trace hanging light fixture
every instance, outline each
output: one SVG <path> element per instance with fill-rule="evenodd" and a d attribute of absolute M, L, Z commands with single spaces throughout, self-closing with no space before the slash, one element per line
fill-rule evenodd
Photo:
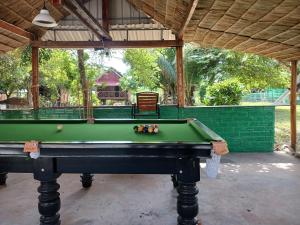
<path fill-rule="evenodd" d="M 49 14 L 49 12 L 46 7 L 45 0 L 44 2 L 44 6 L 41 10 L 39 14 L 33 19 L 32 23 L 39 26 L 44 27 L 50 28 L 53 27 L 57 26 L 57 24 L 53 17 Z"/>

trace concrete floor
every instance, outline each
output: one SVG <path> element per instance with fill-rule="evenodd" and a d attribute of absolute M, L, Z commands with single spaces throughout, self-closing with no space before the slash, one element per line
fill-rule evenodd
<path fill-rule="evenodd" d="M 198 184 L 200 190 L 199 197 L 199 217 L 204 225 L 300 225 L 300 160 L 283 153 L 259 153 L 255 154 L 245 153 L 241 154 L 231 154 L 222 158 L 222 165 L 217 179 L 210 179 L 205 176 L 205 172 L 201 171 L 202 179 Z M 114 224 L 131 225 L 176 225 L 176 193 L 173 189 L 169 176 L 155 175 L 96 175 L 93 187 L 87 191 L 81 188 L 79 175 L 62 175 L 59 179 L 62 204 L 61 213 L 62 225 L 110 225 Z M 28 174 L 10 174 L 6 187 L 0 187 L 0 225 L 39 225 L 39 216 L 37 208 L 37 194 L 36 190 L 38 183 Z"/>

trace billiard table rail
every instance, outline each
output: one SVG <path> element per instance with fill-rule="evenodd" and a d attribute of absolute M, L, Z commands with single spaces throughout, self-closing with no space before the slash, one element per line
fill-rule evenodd
<path fill-rule="evenodd" d="M 44 143 L 39 144 L 40 153 L 40 157 L 101 157 L 116 156 L 129 157 L 133 156 L 138 157 L 194 157 L 198 158 L 203 157 L 210 157 L 212 148 L 212 144 L 208 142 L 199 144 L 199 143 L 149 143 L 118 142 L 88 142 L 84 143 L 80 142 L 76 143 L 74 142 L 70 143 L 64 142 Z M 23 156 L 27 157 L 29 154 L 24 152 L 24 143 L 0 142 L 0 157 L 10 156 Z"/>

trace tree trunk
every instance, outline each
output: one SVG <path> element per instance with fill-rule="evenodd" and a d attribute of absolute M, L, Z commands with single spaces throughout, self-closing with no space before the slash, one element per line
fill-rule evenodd
<path fill-rule="evenodd" d="M 83 105 L 86 110 L 88 106 L 88 88 L 86 76 L 84 64 L 84 51 L 82 49 L 78 49 L 80 50 L 77 50 L 78 60 L 78 67 L 80 75 L 80 82 L 83 93 Z"/>

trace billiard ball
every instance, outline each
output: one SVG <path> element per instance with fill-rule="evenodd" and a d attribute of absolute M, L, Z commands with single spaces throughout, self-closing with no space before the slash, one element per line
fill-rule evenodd
<path fill-rule="evenodd" d="M 144 130 L 144 126 L 140 125 L 139 127 L 138 125 L 138 132 L 142 133 Z"/>
<path fill-rule="evenodd" d="M 158 133 L 159 129 L 158 131 L 158 127 L 155 127 L 153 131 L 155 132 L 153 133 Z"/>
<path fill-rule="evenodd" d="M 135 132 L 138 132 L 138 126 L 134 126 L 133 128 Z"/>
<path fill-rule="evenodd" d="M 148 127 L 147 124 L 144 128 L 144 133 L 148 133 Z"/>
<path fill-rule="evenodd" d="M 63 129 L 63 125 L 62 124 L 58 124 L 57 127 L 57 132 L 61 132 Z"/>
<path fill-rule="evenodd" d="M 153 127 L 151 125 L 148 129 L 148 133 L 153 133 Z"/>

